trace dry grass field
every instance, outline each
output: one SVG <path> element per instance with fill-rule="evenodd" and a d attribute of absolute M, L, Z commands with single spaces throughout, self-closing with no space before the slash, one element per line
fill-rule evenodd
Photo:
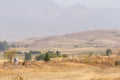
<path fill-rule="evenodd" d="M 37 61 L 33 61 L 32 64 L 25 66 L 21 65 L 17 65 L 17 66 L 3 63 L 7 61 L 2 57 L 0 58 L 3 60 L 0 60 L 0 80 L 120 80 L 120 66 L 115 66 L 115 60 L 120 60 L 120 56 L 116 56 L 116 54 L 113 55 L 109 57 L 107 56 L 98 56 L 94 55 L 90 57 L 90 58 L 85 55 L 81 57 L 79 56 L 74 56 L 74 59 L 71 60 L 71 58 L 59 58 L 53 59 L 49 62 Z M 89 52 L 93 51 L 94 53 L 98 52 L 99 53 L 105 53 L 105 50 L 107 49 L 101 48 L 91 48 L 87 47 L 89 48 L 76 48 L 72 49 L 72 48 L 67 49 L 59 48 L 55 48 L 51 49 L 54 51 L 58 50 L 62 52 L 63 54 L 65 53 L 69 54 L 73 53 L 76 54 L 80 54 L 85 52 Z M 19 48 L 16 50 L 21 51 L 28 51 L 32 49 L 24 48 Z M 37 48 L 33 50 L 39 50 L 43 52 L 47 51 L 47 48 L 46 50 L 41 48 L 42 49 L 37 49 Z M 119 49 L 114 49 L 116 50 L 112 50 L 114 54 L 119 52 Z M 2 56 L 1 54 L 0 56 Z M 21 61 L 22 63 L 22 60 Z"/>
<path fill-rule="evenodd" d="M 14 48 L 18 51 L 21 51 L 25 52 L 26 51 L 35 50 L 43 52 L 43 53 L 49 51 L 49 50 L 54 51 L 59 51 L 63 54 L 80 54 L 92 52 L 97 53 L 95 54 L 105 53 L 106 49 L 107 48 L 101 48 L 87 47 L 88 48 L 84 47 L 82 48 Z M 120 49 L 118 49 L 117 51 L 118 53 Z"/>
<path fill-rule="evenodd" d="M 53 59 L 49 62 L 37 61 L 33 61 L 31 65 L 24 66 L 22 65 L 16 65 L 18 66 L 8 64 L 4 65 L 3 64 L 4 61 L 1 61 L 2 64 L 0 64 L 0 80 L 120 80 L 120 67 L 118 66 L 104 65 L 100 63 L 95 63 L 93 65 L 82 63 L 76 60 L 70 61 L 72 60 L 65 58 L 67 59 L 56 58 L 58 59 Z M 114 59 L 113 55 L 111 58 L 112 59 Z M 100 58 L 98 58 L 98 62 L 99 62 Z M 107 57 L 106 60 L 108 59 Z M 111 62 L 110 60 L 109 62 Z M 101 65 L 103 66 L 100 66 Z"/>

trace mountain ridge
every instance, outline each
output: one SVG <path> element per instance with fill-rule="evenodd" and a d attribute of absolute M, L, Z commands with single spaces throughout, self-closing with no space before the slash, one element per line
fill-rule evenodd
<path fill-rule="evenodd" d="M 22 41 L 19 43 L 23 43 L 27 42 L 26 44 L 27 44 L 32 48 L 76 48 L 77 45 L 77 48 L 89 47 L 104 48 L 102 47 L 107 48 L 119 48 L 120 46 L 120 42 L 119 44 L 120 38 L 120 30 L 88 30 L 90 31 L 86 30 L 88 31 L 83 31 L 74 33 L 68 34 L 57 36 L 52 36 L 44 38 L 35 38 L 23 40 L 25 41 L 23 42 Z M 30 41 L 32 41 L 32 43 L 28 42 Z"/>

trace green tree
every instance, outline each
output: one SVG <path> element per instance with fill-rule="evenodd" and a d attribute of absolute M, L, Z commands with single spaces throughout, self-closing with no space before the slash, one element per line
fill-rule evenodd
<path fill-rule="evenodd" d="M 31 56 L 31 54 L 27 52 L 23 53 L 25 54 L 25 60 L 28 61 L 32 59 Z"/>
<path fill-rule="evenodd" d="M 49 53 L 46 53 L 45 56 L 44 61 L 47 61 L 45 62 L 50 61 L 50 57 Z"/>
<path fill-rule="evenodd" d="M 7 42 L 5 41 L 0 41 L 0 51 L 4 51 L 10 48 L 9 47 L 9 46 Z"/>
<path fill-rule="evenodd" d="M 53 51 L 48 51 L 47 53 L 49 54 L 50 58 L 54 58 L 58 57 L 56 53 Z"/>
<path fill-rule="evenodd" d="M 57 56 L 60 57 L 61 57 L 61 52 L 60 51 L 56 51 Z"/>
<path fill-rule="evenodd" d="M 45 58 L 45 54 L 39 54 L 41 55 L 38 55 L 34 58 L 38 61 L 46 59 Z"/>
<path fill-rule="evenodd" d="M 11 65 L 12 61 L 12 60 L 15 55 L 16 53 L 17 55 L 17 51 L 13 49 L 11 50 L 7 50 L 9 51 L 4 52 L 4 56 L 7 60 L 8 58 L 8 60 Z"/>
<path fill-rule="evenodd" d="M 107 49 L 106 51 L 106 55 L 109 56 L 111 53 L 112 55 L 112 50 L 111 49 Z"/>

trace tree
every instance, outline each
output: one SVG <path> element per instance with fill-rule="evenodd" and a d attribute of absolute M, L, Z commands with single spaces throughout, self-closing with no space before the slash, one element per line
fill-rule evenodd
<path fill-rule="evenodd" d="M 8 58 L 10 65 L 12 62 L 12 60 L 15 55 L 16 53 L 17 55 L 17 51 L 13 49 L 11 50 L 7 50 L 9 51 L 4 52 L 4 56 L 7 60 Z"/>
<path fill-rule="evenodd" d="M 0 51 L 3 51 L 9 49 L 9 46 L 7 42 L 5 41 L 1 42 L 3 41 L 0 41 Z"/>
<path fill-rule="evenodd" d="M 49 54 L 50 58 L 54 58 L 58 57 L 56 53 L 53 51 L 48 51 L 47 53 Z"/>
<path fill-rule="evenodd" d="M 46 53 L 45 56 L 44 61 L 47 61 L 45 62 L 50 61 L 50 57 L 49 53 Z"/>
<path fill-rule="evenodd" d="M 31 56 L 31 54 L 27 52 L 23 53 L 25 54 L 25 60 L 28 61 L 32 59 Z"/>
<path fill-rule="evenodd" d="M 38 55 L 34 58 L 38 61 L 46 59 L 45 58 L 45 54 L 39 54 L 41 55 Z"/>
<path fill-rule="evenodd" d="M 61 52 L 60 51 L 56 51 L 57 56 L 60 57 L 61 57 Z"/>
<path fill-rule="evenodd" d="M 106 55 L 109 56 L 111 53 L 112 55 L 112 50 L 111 49 L 107 49 L 106 51 Z"/>

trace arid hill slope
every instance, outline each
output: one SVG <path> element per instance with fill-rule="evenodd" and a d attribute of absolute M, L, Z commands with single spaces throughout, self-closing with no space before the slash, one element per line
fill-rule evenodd
<path fill-rule="evenodd" d="M 19 42 L 19 44 L 21 43 L 25 43 L 29 45 L 31 46 L 29 47 L 38 48 L 74 48 L 89 47 L 105 47 L 114 48 L 118 48 L 120 45 L 119 40 L 120 42 L 120 30 L 92 30 L 94 31 L 90 30 L 92 31 L 84 31 L 71 34 L 69 34 L 58 36 L 54 36 L 43 38 L 35 38 L 27 39 L 23 41 Z"/>

